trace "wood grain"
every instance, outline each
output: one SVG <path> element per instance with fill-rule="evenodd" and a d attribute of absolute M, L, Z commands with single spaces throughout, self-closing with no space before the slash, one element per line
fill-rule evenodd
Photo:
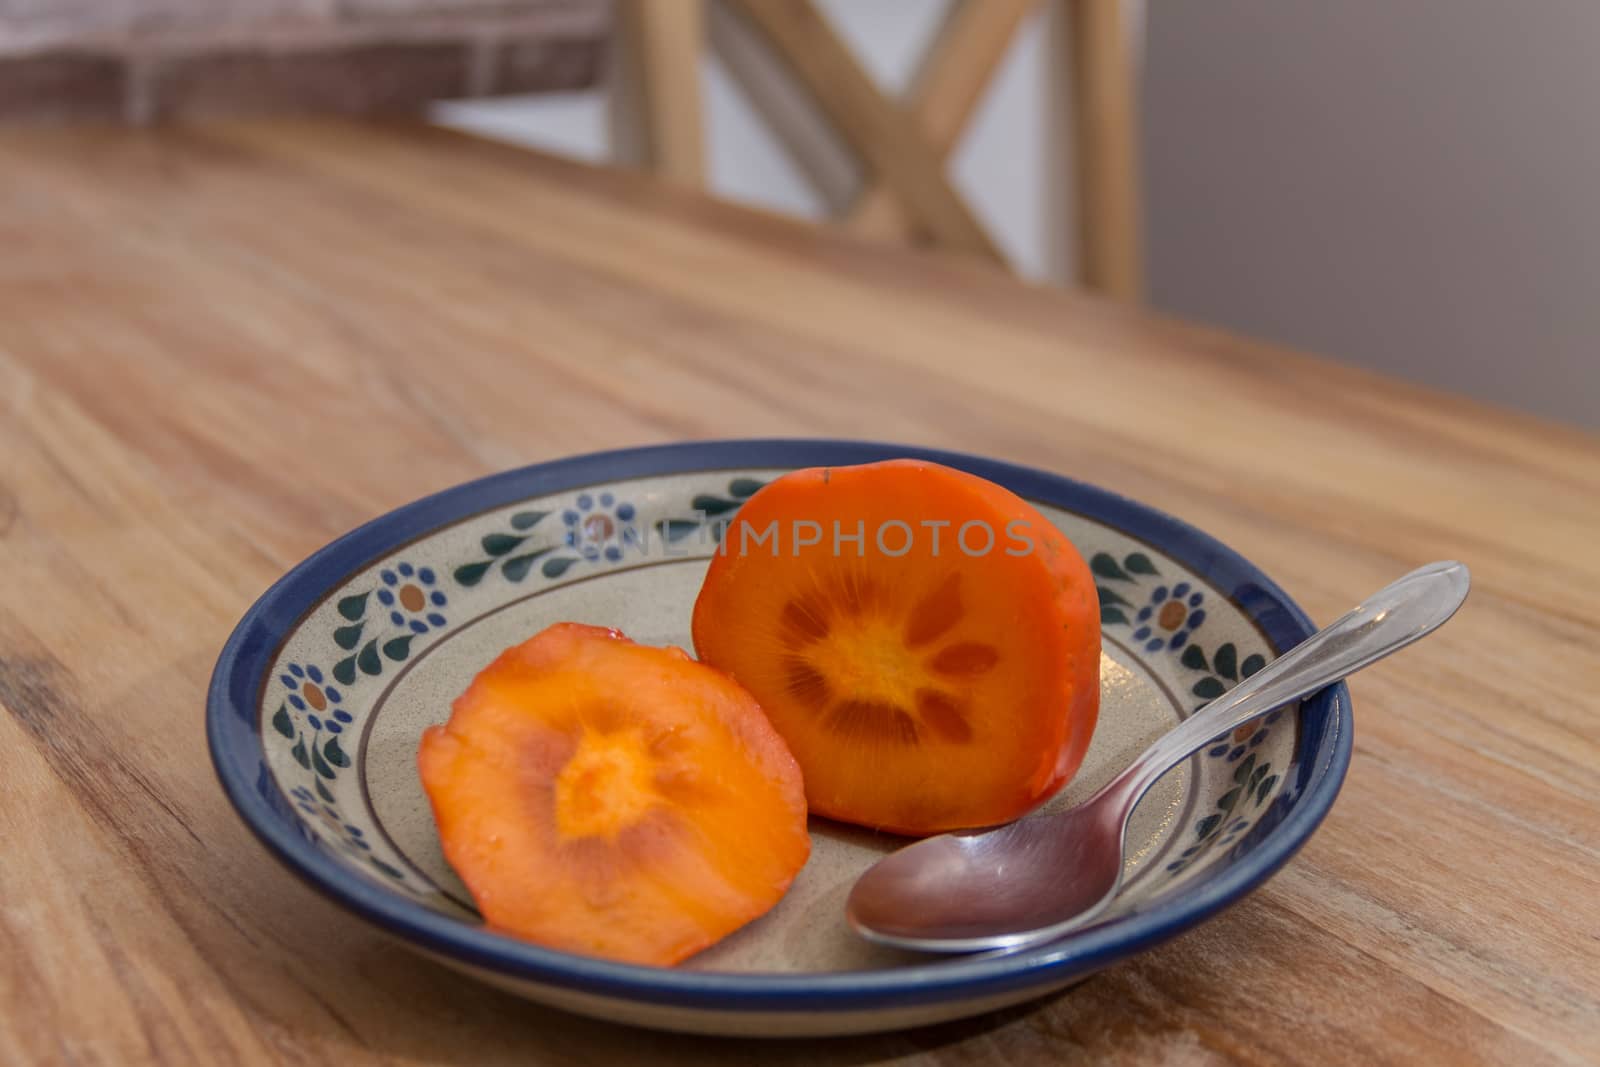
<path fill-rule="evenodd" d="M 1600 1034 L 1600 663 L 1599 440 L 1578 432 L 1085 297 L 1026 288 L 973 261 L 869 245 L 620 173 L 596 171 L 419 127 L 301 122 L 134 133 L 20 130 L 0 136 L 0 804 L 0 1063 L 571 1064 L 1590 1063 Z M 1458 556 L 1476 573 L 1472 601 L 1438 635 L 1355 679 L 1356 756 L 1342 797 L 1314 839 L 1269 885 L 1197 930 L 1038 1005 L 904 1035 L 767 1045 L 643 1034 L 538 1009 L 419 959 L 348 917 L 275 865 L 226 807 L 208 765 L 200 722 L 204 687 L 220 644 L 253 597 L 326 540 L 391 507 L 486 471 L 601 447 L 736 434 L 839 434 L 983 451 L 1101 483 L 1190 519 L 1256 559 L 1321 620 L 1423 560 Z"/>
<path fill-rule="evenodd" d="M 843 135 L 885 184 L 894 191 L 917 224 L 943 246 L 1003 263 L 1001 252 L 944 173 L 942 158 L 924 139 L 913 118 L 882 93 L 810 0 L 725 0 L 766 38 L 786 66 L 790 67 Z"/>

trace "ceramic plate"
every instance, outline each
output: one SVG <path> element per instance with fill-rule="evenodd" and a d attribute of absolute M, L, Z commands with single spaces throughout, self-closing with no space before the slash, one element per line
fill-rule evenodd
<path fill-rule="evenodd" d="M 429 497 L 365 525 L 302 562 L 252 606 L 223 650 L 209 692 L 207 732 L 223 787 L 246 822 L 284 864 L 333 900 L 440 961 L 537 1000 L 598 1017 L 664 1028 L 736 1034 L 824 1034 L 892 1029 L 968 1015 L 1038 996 L 1181 932 L 1257 887 L 1307 839 L 1334 800 L 1351 752 L 1349 695 L 1341 685 L 1226 735 L 1165 777 L 1139 805 L 1130 831 L 1125 889 L 1106 921 L 1056 943 L 1004 957 L 918 957 L 864 944 L 845 927 L 842 902 L 855 876 L 904 840 L 814 818 L 812 858 L 774 911 L 675 970 L 618 964 L 539 948 L 487 931 L 442 856 L 414 762 L 421 730 L 446 718 L 451 701 L 502 649 L 561 619 L 618 627 L 639 642 L 691 647 L 689 614 L 720 527 L 762 485 L 789 469 L 913 456 L 950 464 L 1003 484 L 1031 501 L 1077 545 L 1098 580 L 1104 640 L 1101 718 L 1082 770 L 1044 810 L 1083 798 L 1187 714 L 1313 631 L 1304 614 L 1256 567 L 1200 531 L 1125 498 L 1056 475 L 977 457 L 876 443 L 777 440 L 694 443 L 583 456 L 508 472 Z"/>

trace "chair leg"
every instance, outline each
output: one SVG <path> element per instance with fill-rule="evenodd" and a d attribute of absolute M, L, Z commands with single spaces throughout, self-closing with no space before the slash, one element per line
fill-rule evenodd
<path fill-rule="evenodd" d="M 1138 302 L 1143 290 L 1135 78 L 1121 0 L 1066 0 L 1072 53 L 1071 72 L 1079 283 L 1086 287 L 1129 302 Z"/>
<path fill-rule="evenodd" d="M 705 160 L 699 64 L 705 37 L 705 0 L 618 0 L 616 46 L 610 104 L 613 151 L 617 159 L 678 183 L 698 187 L 704 185 Z"/>

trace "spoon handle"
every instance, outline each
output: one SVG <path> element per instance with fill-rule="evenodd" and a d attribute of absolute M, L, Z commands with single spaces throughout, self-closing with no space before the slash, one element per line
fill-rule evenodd
<path fill-rule="evenodd" d="M 1433 562 L 1404 576 L 1187 718 L 1182 724 L 1151 746 L 1101 792 L 1128 790 L 1135 799 L 1168 770 L 1217 737 L 1258 716 L 1352 674 L 1435 630 L 1453 615 L 1467 595 L 1470 579 L 1466 565 L 1453 561 Z"/>

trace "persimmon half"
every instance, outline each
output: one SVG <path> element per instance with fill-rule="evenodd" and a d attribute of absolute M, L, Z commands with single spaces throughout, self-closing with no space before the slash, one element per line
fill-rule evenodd
<path fill-rule="evenodd" d="M 456 701 L 448 723 L 427 729 L 419 751 L 419 770 L 434 813 L 445 856 L 492 927 L 550 948 L 637 963 L 668 965 L 686 958 L 768 911 L 780 899 L 808 857 L 810 847 L 800 769 L 754 699 L 735 682 L 675 649 L 637 645 L 615 630 L 561 622 L 501 654 Z"/>
<path fill-rule="evenodd" d="M 1069 540 L 1032 506 L 1005 488 L 973 475 L 929 462 L 894 460 L 866 465 L 802 470 L 778 478 L 751 497 L 727 525 L 694 608 L 693 635 L 698 656 L 750 689 L 802 767 L 809 807 L 815 813 L 880 829 L 919 834 L 1002 823 L 1029 810 L 1065 783 L 1080 766 L 1098 715 L 1100 638 L 1097 597 L 1090 571 Z"/>

